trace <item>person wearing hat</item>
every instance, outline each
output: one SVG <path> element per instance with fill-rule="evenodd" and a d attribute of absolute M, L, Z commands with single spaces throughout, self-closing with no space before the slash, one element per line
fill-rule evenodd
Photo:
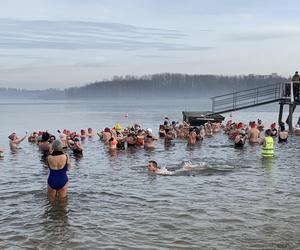
<path fill-rule="evenodd" d="M 48 183 L 48 195 L 49 199 L 55 199 L 56 197 L 60 198 L 64 198 L 67 196 L 68 186 L 68 177 L 66 172 L 71 168 L 70 160 L 68 155 L 63 152 L 63 145 L 61 141 L 59 140 L 55 140 L 52 145 L 53 151 L 47 158 L 47 161 L 49 170 Z"/>
<path fill-rule="evenodd" d="M 251 143 L 259 143 L 260 133 L 260 132 L 257 128 L 255 121 L 254 121 L 250 123 L 250 128 L 248 132 L 248 136 L 250 144 Z"/>
<path fill-rule="evenodd" d="M 274 138 L 275 136 L 276 138 L 278 131 L 276 128 L 276 123 L 274 123 L 276 122 L 272 123 L 270 127 L 271 127 L 271 134 Z"/>
<path fill-rule="evenodd" d="M 15 134 L 17 133 L 13 133 L 7 137 L 10 139 L 9 144 L 11 149 L 14 150 L 16 149 L 18 144 L 19 144 L 24 140 L 25 140 L 27 136 L 27 131 L 26 134 L 23 138 L 19 139 L 17 135 Z"/>
<path fill-rule="evenodd" d="M 246 139 L 246 133 L 244 129 L 242 129 L 238 132 L 240 133 L 235 137 L 234 142 L 234 146 L 238 148 L 242 148 L 244 146 Z"/>
<path fill-rule="evenodd" d="M 261 119 L 258 119 L 257 122 L 257 128 L 259 131 L 263 131 L 264 130 L 264 126 Z"/>
<path fill-rule="evenodd" d="M 152 131 L 152 129 L 151 128 L 147 128 L 146 131 L 146 136 L 144 138 L 144 148 L 153 149 L 155 148 L 155 143 L 157 140 L 157 138 L 153 136 Z"/>

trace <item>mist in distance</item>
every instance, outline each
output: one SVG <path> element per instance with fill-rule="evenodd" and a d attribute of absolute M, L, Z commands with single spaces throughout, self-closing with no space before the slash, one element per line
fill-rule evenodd
<path fill-rule="evenodd" d="M 230 93 L 246 89 L 283 82 L 290 80 L 276 74 L 266 75 L 225 76 L 213 75 L 196 75 L 163 73 L 159 74 L 140 76 L 116 76 L 111 80 L 103 81 L 99 81 L 85 85 L 81 87 L 73 87 L 62 90 L 56 89 L 32 90 L 9 88 L 0 88 L 0 98 L 31 98 L 54 99 L 72 99 L 119 98 L 127 97 L 138 98 L 186 98 L 211 97 L 222 94 Z"/>

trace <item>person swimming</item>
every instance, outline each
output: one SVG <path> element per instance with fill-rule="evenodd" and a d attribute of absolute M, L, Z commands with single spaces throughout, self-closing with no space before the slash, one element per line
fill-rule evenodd
<path fill-rule="evenodd" d="M 147 167 L 149 171 L 155 173 L 155 174 L 164 175 L 172 175 L 175 173 L 171 171 L 170 171 L 165 168 L 160 168 L 162 167 L 158 166 L 157 162 L 153 160 L 151 160 L 150 162 L 149 160 Z"/>
<path fill-rule="evenodd" d="M 47 158 L 47 162 L 49 170 L 48 181 L 48 196 L 51 200 L 58 196 L 60 198 L 64 198 L 67 196 L 68 186 L 68 177 L 66 173 L 71 167 L 69 156 L 63 153 L 63 145 L 60 140 L 55 140 L 53 143 L 52 148 L 53 146 L 53 151 Z"/>

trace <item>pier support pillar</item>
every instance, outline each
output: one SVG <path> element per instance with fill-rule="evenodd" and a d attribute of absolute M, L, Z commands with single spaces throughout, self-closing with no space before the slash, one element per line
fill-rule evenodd
<path fill-rule="evenodd" d="M 293 126 L 292 122 L 293 118 L 293 113 L 295 108 L 293 104 L 289 104 L 289 115 L 287 120 L 288 120 L 289 131 L 293 132 L 291 131 L 293 131 Z"/>
<path fill-rule="evenodd" d="M 284 104 L 282 103 L 280 103 L 279 114 L 278 120 L 278 124 L 280 124 L 282 122 L 283 110 Z"/>

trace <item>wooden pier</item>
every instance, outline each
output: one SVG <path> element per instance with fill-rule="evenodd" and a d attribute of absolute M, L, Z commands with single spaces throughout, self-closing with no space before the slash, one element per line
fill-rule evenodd
<path fill-rule="evenodd" d="M 289 114 L 285 122 L 289 125 L 289 130 L 292 131 L 293 129 L 293 114 L 297 106 L 300 105 L 300 100 L 298 96 L 294 99 L 293 86 L 294 82 L 289 82 L 287 83 L 282 83 L 272 84 L 250 89 L 245 90 L 223 95 L 217 96 L 211 98 L 212 102 L 212 113 L 218 114 L 230 112 L 272 103 L 278 102 L 280 106 L 279 107 L 278 123 L 283 122 L 283 115 L 284 105 L 289 105 Z M 297 81 L 296 84 L 300 84 Z"/>

